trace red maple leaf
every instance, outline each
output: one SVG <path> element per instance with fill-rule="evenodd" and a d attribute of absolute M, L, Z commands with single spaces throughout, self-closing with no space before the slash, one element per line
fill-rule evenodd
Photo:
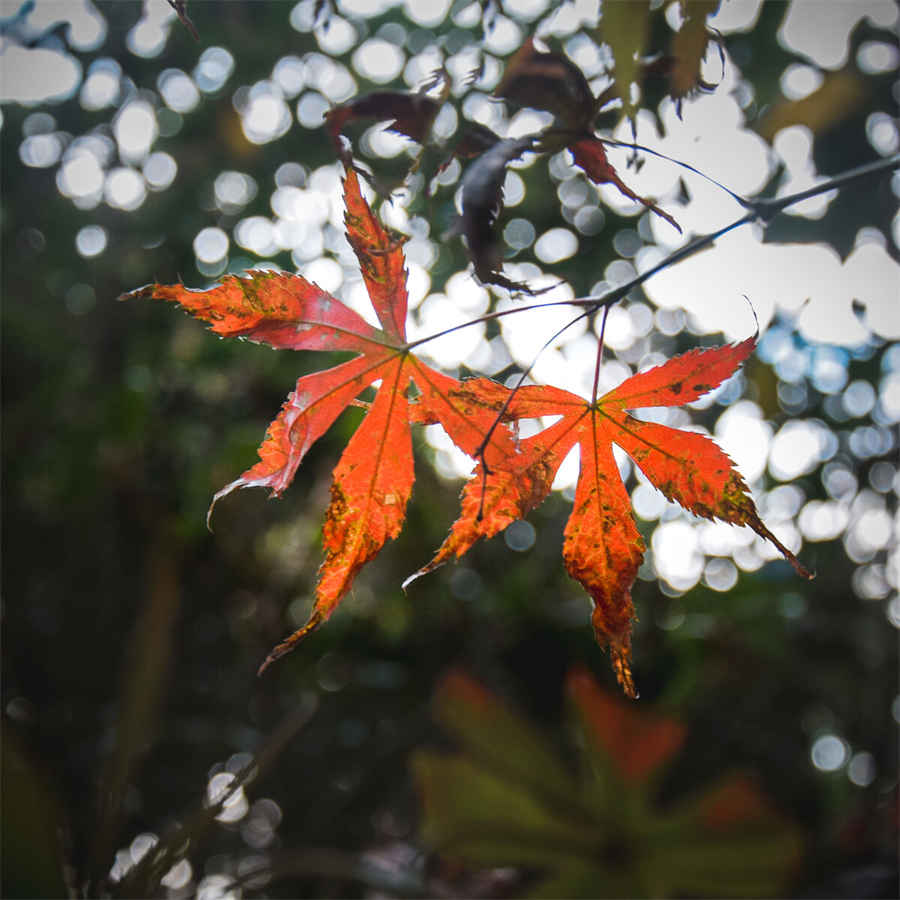
<path fill-rule="evenodd" d="M 739 344 L 692 351 L 632 377 L 592 403 L 573 393 L 549 386 L 525 386 L 511 397 L 508 389 L 485 378 L 462 383 L 457 393 L 471 406 L 499 412 L 508 420 L 561 415 L 561 420 L 519 443 L 515 453 L 498 465 L 480 465 L 462 493 L 462 514 L 432 561 L 416 575 L 424 574 L 451 558 L 463 555 L 480 537 L 490 537 L 530 511 L 547 496 L 559 466 L 573 446 L 580 446 L 581 462 L 573 509 L 565 530 L 563 555 L 567 571 L 586 588 L 594 603 L 592 621 L 597 641 L 609 646 L 616 675 L 627 695 L 636 696 L 629 664 L 632 620 L 635 616 L 630 591 L 646 550 L 612 451 L 613 443 L 623 449 L 658 489 L 696 515 L 748 526 L 773 543 L 804 577 L 812 576 L 761 522 L 745 483 L 728 456 L 707 436 L 636 419 L 627 410 L 684 404 L 695 400 L 728 378 L 755 347 L 755 336 Z"/>
<path fill-rule="evenodd" d="M 242 337 L 280 349 L 356 352 L 355 358 L 329 369 L 300 377 L 259 447 L 259 461 L 214 496 L 213 503 L 238 487 L 263 486 L 278 496 L 288 487 L 307 451 L 364 389 L 379 381 L 375 397 L 334 470 L 330 502 L 323 529 L 325 559 L 320 569 L 314 607 L 308 622 L 273 649 L 259 670 L 291 650 L 301 638 L 327 619 L 346 594 L 359 570 L 401 531 L 414 480 L 410 405 L 417 411 L 411 417 L 441 423 L 458 447 L 473 456 L 496 418 L 492 411 L 472 407 L 459 392 L 460 382 L 429 367 L 413 354 L 405 335 L 407 307 L 406 274 L 401 242 L 389 236 L 361 194 L 356 173 L 349 169 L 344 182 L 347 235 L 359 261 L 365 283 L 381 329 L 372 326 L 342 302 L 301 277 L 283 272 L 251 271 L 241 277 L 230 275 L 212 289 L 198 292 L 179 285 L 149 285 L 123 296 L 175 301 L 222 336 Z M 485 452 L 489 466 L 514 450 L 508 431 L 496 429 Z M 411 381 L 419 395 L 408 396 Z"/>
<path fill-rule="evenodd" d="M 615 169 L 609 161 L 603 140 L 590 135 L 584 135 L 567 146 L 572 154 L 574 164 L 580 167 L 596 185 L 611 183 L 625 196 L 641 204 L 670 223 L 681 234 L 681 228 L 675 219 L 648 199 L 637 194 L 623 182 Z"/>

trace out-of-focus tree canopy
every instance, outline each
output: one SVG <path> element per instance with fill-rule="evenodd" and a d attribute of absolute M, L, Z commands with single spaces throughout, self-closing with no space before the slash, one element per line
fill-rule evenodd
<path fill-rule="evenodd" d="M 405 235 L 413 337 L 523 302 L 504 288 L 479 284 L 453 226 L 466 157 L 437 170 L 470 122 L 516 138 L 549 126 L 547 106 L 493 96 L 511 58 L 530 36 L 580 70 L 596 98 L 630 70 L 634 86 L 602 109 L 596 134 L 638 144 L 688 164 L 743 197 L 781 197 L 897 153 L 897 5 L 890 2 L 659 2 L 639 21 L 640 4 L 523 0 L 143 3 L 0 3 L 3 297 L 3 895 L 220 896 L 525 894 L 577 856 L 597 894 L 614 892 L 624 870 L 596 799 L 584 801 L 605 842 L 569 856 L 493 854 L 503 834 L 469 835 L 468 852 L 456 856 L 436 799 L 464 790 L 466 811 L 511 803 L 490 822 L 545 822 L 540 792 L 471 728 L 461 740 L 437 687 L 450 666 L 467 670 L 548 745 L 541 760 L 574 784 L 592 784 L 563 699 L 567 671 L 613 686 L 605 655 L 593 644 L 586 599 L 558 562 L 579 461 L 567 460 L 549 500 L 530 516 L 402 593 L 400 582 L 431 557 L 453 519 L 462 478 L 472 467 L 433 425 L 417 437 L 433 466 L 420 465 L 406 531 L 363 573 L 332 622 L 258 681 L 254 671 L 272 644 L 306 618 L 321 556 L 319 527 L 334 463 L 363 412 L 351 408 L 310 452 L 292 488 L 278 504 L 250 490 L 221 502 L 210 534 L 204 520 L 210 496 L 244 470 L 291 385 L 323 358 L 219 340 L 166 304 L 115 301 L 148 281 L 206 287 L 222 274 L 265 265 L 298 272 L 363 311 L 363 287 L 343 234 L 339 163 L 322 115 L 373 91 L 415 91 L 443 66 L 447 90 L 426 149 L 370 119 L 345 126 L 385 223 Z M 739 465 L 767 524 L 819 577 L 806 584 L 750 531 L 696 519 L 668 503 L 622 456 L 620 464 L 649 551 L 634 591 L 638 706 L 678 726 L 683 737 L 645 801 L 654 822 L 670 822 L 735 772 L 747 777 L 796 850 L 781 877 L 785 894 L 887 896 L 896 888 L 898 687 L 897 424 L 900 419 L 899 174 L 888 172 L 809 199 L 768 223 L 742 227 L 630 292 L 608 315 L 601 388 L 692 347 L 761 334 L 757 352 L 724 387 L 661 421 L 708 430 Z M 606 147 L 627 186 L 676 218 L 683 233 L 609 184 L 592 184 L 567 151 L 524 155 L 508 167 L 497 229 L 505 274 L 559 300 L 601 294 L 645 271 L 676 249 L 739 218 L 743 209 L 719 186 L 648 151 Z M 456 375 L 485 374 L 507 383 L 532 364 L 533 381 L 590 392 L 601 316 L 584 320 L 541 347 L 580 310 L 558 306 L 464 329 L 423 347 L 433 364 Z M 666 78 L 636 75 L 659 60 L 615 52 L 643 28 L 643 49 L 664 55 L 709 15 L 701 89 L 675 103 Z M 259 777 L 215 807 L 216 797 L 255 761 Z M 423 788 L 422 765 L 451 753 Z M 737 854 L 765 853 L 751 840 Z"/>

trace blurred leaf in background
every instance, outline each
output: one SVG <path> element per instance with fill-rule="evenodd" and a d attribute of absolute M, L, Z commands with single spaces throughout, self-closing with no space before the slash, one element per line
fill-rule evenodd
<path fill-rule="evenodd" d="M 585 669 L 575 669 L 566 678 L 575 755 L 571 763 L 539 729 L 470 677 L 455 671 L 436 689 L 434 716 L 459 746 L 455 754 L 419 751 L 412 762 L 423 805 L 422 838 L 442 862 L 455 860 L 479 867 L 514 866 L 524 871 L 519 886 L 530 896 L 561 897 L 779 896 L 802 850 L 802 831 L 777 813 L 751 777 L 731 774 L 662 809 L 655 798 L 668 761 L 680 750 L 687 728 L 676 720 L 628 705 L 601 687 Z"/>

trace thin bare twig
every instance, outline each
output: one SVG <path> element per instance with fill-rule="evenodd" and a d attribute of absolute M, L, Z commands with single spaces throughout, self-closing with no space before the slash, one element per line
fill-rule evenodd
<path fill-rule="evenodd" d="M 565 330 L 579 320 L 602 308 L 608 309 L 656 274 L 710 246 L 719 238 L 738 227 L 756 221 L 765 226 L 790 206 L 828 191 L 841 188 L 856 181 L 895 169 L 900 169 L 900 154 L 889 158 L 855 168 L 825 181 L 806 190 L 777 199 L 747 200 L 732 194 L 748 211 L 736 220 L 714 232 L 694 238 L 686 245 L 673 251 L 658 263 L 624 284 L 600 296 L 535 304 L 487 313 L 460 325 L 454 326 L 410 343 L 408 349 L 477 323 L 498 319 L 504 316 L 540 308 L 564 305 L 587 307 L 585 312 L 577 316 L 550 338 L 539 351 L 538 356 Z M 536 363 L 537 356 L 517 382 L 474 455 L 481 464 L 484 478 L 489 474 L 485 453 L 493 433 L 502 421 L 515 395 Z"/>
<path fill-rule="evenodd" d="M 483 314 L 464 323 L 453 326 L 409 343 L 406 349 L 411 349 L 475 324 L 491 321 L 510 315 L 553 306 L 586 306 L 593 311 L 615 304 L 654 275 L 710 246 L 719 238 L 738 227 L 756 221 L 765 225 L 791 205 L 870 176 L 900 168 L 900 154 L 888 159 L 878 161 L 854 169 L 800 192 L 776 199 L 740 200 L 749 211 L 729 224 L 711 233 L 696 237 L 683 247 L 676 249 L 658 263 L 629 281 L 599 296 L 531 304 Z"/>
<path fill-rule="evenodd" d="M 176 13 L 179 19 L 192 36 L 198 43 L 200 40 L 199 34 L 194 24 L 187 13 L 187 0 L 167 0 L 170 6 Z"/>

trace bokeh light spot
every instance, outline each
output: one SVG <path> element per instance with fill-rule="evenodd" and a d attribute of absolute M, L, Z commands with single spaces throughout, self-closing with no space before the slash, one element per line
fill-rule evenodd
<path fill-rule="evenodd" d="M 223 259 L 227 254 L 229 247 L 229 239 L 227 234 L 221 229 L 217 227 L 208 227 L 201 230 L 194 239 L 193 246 L 196 257 L 202 263 L 213 264 Z"/>
<path fill-rule="evenodd" d="M 385 84 L 396 78 L 402 70 L 405 63 L 405 57 L 401 50 L 393 44 L 380 38 L 371 38 L 358 47 L 352 57 L 353 68 L 363 77 L 377 84 Z"/>
<path fill-rule="evenodd" d="M 299 94 L 306 85 L 306 66 L 298 56 L 291 55 L 280 58 L 275 65 L 272 75 L 272 80 L 280 89 L 284 97 L 291 99 Z"/>
<path fill-rule="evenodd" d="M 145 100 L 139 99 L 128 103 L 120 110 L 113 123 L 113 133 L 116 140 L 121 158 L 127 162 L 141 162 L 147 155 L 158 134 L 157 120 L 153 106 Z"/>
<path fill-rule="evenodd" d="M 241 820 L 248 813 L 249 805 L 243 787 L 233 788 L 232 786 L 236 776 L 230 772 L 218 772 L 210 778 L 207 786 L 206 801 L 206 806 L 216 806 L 221 804 L 221 811 L 215 816 L 216 820 L 225 823 L 233 823 Z"/>
<path fill-rule="evenodd" d="M 783 481 L 790 481 L 813 470 L 822 459 L 823 441 L 822 426 L 803 420 L 790 420 L 784 424 L 773 439 L 769 456 L 769 470 L 776 479 Z"/>
<path fill-rule="evenodd" d="M 58 188 L 62 195 L 71 198 L 80 208 L 90 208 L 97 205 L 102 195 L 104 180 L 104 174 L 95 156 L 89 152 L 82 150 L 67 156 L 57 173 L 56 179 Z"/>
<path fill-rule="evenodd" d="M 861 787 L 867 787 L 875 781 L 877 770 L 875 759 L 871 753 L 864 751 L 853 754 L 851 759 L 847 767 L 847 774 L 850 781 L 855 785 Z"/>
<path fill-rule="evenodd" d="M 173 182 L 177 173 L 177 164 L 172 156 L 164 152 L 154 152 L 148 157 L 143 166 L 142 171 L 145 179 L 151 190 L 161 191 L 169 187 Z"/>
<path fill-rule="evenodd" d="M 316 38 L 319 48 L 325 53 L 336 56 L 340 56 L 347 52 L 357 43 L 358 37 L 356 30 L 348 20 L 338 15 L 331 15 L 327 21 L 327 25 L 316 29 Z"/>
<path fill-rule="evenodd" d="M 146 197 L 146 184 L 141 174 L 134 169 L 127 167 L 116 167 L 107 174 L 104 187 L 104 198 L 110 207 L 127 211 L 133 211 L 142 205 Z"/>
<path fill-rule="evenodd" d="M 133 54 L 145 58 L 153 58 L 161 54 L 165 46 L 168 35 L 168 29 L 155 22 L 140 20 L 128 33 L 126 37 L 126 45 Z"/>
<path fill-rule="evenodd" d="M 203 51 L 197 64 L 192 73 L 195 84 L 203 93 L 212 94 L 222 88 L 234 69 L 234 59 L 231 53 L 225 48 L 214 46 Z"/>
<path fill-rule="evenodd" d="M 758 405 L 747 399 L 736 403 L 726 409 L 717 421 L 715 430 L 718 443 L 735 462 L 739 470 L 748 483 L 752 483 L 760 477 L 764 471 L 772 439 L 772 428 L 762 417 L 762 412 Z"/>
<path fill-rule="evenodd" d="M 432 27 L 438 25 L 445 19 L 450 6 L 450 0 L 405 0 L 404 7 L 407 17 L 417 24 L 423 27 Z"/>
<path fill-rule="evenodd" d="M 93 258 L 101 254 L 106 249 L 107 243 L 107 235 L 105 229 L 97 225 L 89 225 L 83 227 L 77 232 L 75 240 L 77 250 L 80 255 L 86 258 Z"/>
<path fill-rule="evenodd" d="M 535 243 L 534 250 L 535 256 L 544 263 L 553 264 L 572 257 L 578 251 L 578 239 L 574 233 L 568 229 L 555 226 L 542 234 Z"/>
<path fill-rule="evenodd" d="M 297 119 L 302 126 L 308 129 L 316 129 L 321 127 L 324 121 L 324 115 L 330 107 L 329 102 L 318 92 L 311 91 L 303 94 L 298 102 L 296 110 Z"/>
<path fill-rule="evenodd" d="M 847 761 L 848 751 L 846 743 L 840 738 L 833 734 L 826 734 L 817 738 L 813 744 L 810 753 L 811 760 L 816 769 L 823 772 L 834 772 L 843 767 Z"/>
<path fill-rule="evenodd" d="M 195 84 L 188 75 L 179 69 L 166 69 L 157 77 L 157 86 L 167 106 L 173 110 L 180 113 L 190 112 L 199 104 L 200 94 Z"/>
<path fill-rule="evenodd" d="M 268 256 L 274 253 L 278 249 L 274 239 L 274 227 L 270 220 L 261 216 L 252 216 L 241 220 L 234 229 L 235 242 L 240 246 L 251 251 L 259 256 Z"/>
<path fill-rule="evenodd" d="M 857 63 L 861 71 L 869 75 L 880 74 L 895 71 L 900 63 L 900 51 L 895 45 L 880 41 L 865 41 L 860 46 L 857 52 Z"/>
<path fill-rule="evenodd" d="M 532 524 L 524 520 L 519 520 L 510 524 L 504 531 L 504 540 L 507 546 L 512 550 L 518 552 L 525 552 L 531 549 L 534 545 L 536 538 L 536 530 Z"/>
<path fill-rule="evenodd" d="M 717 592 L 728 592 L 736 585 L 738 578 L 738 571 L 732 560 L 716 558 L 708 561 L 704 569 L 703 581 L 706 585 Z"/>
<path fill-rule="evenodd" d="M 255 198 L 258 189 L 256 181 L 250 176 L 241 172 L 228 170 L 220 173 L 216 178 L 214 184 L 214 193 L 217 205 L 222 212 L 232 215 L 238 212 Z"/>
<path fill-rule="evenodd" d="M 529 246 L 534 242 L 536 234 L 535 228 L 531 222 L 526 219 L 516 218 L 509 221 L 504 229 L 504 240 L 506 244 L 515 250 L 519 250 Z"/>
<path fill-rule="evenodd" d="M 186 887 L 191 880 L 193 875 L 191 864 L 188 859 L 182 859 L 173 865 L 160 881 L 160 884 L 170 890 L 178 890 Z"/>
<path fill-rule="evenodd" d="M 807 97 L 819 88 L 824 80 L 824 75 L 819 69 L 800 63 L 792 63 L 785 68 L 780 78 L 780 84 L 782 92 L 787 99 L 796 101 Z"/>
<path fill-rule="evenodd" d="M 700 579 L 704 569 L 704 559 L 699 547 L 697 532 L 691 524 L 681 519 L 662 523 L 653 532 L 651 542 L 653 563 L 658 575 L 678 591 L 685 591 L 695 586 Z"/>
<path fill-rule="evenodd" d="M 60 158 L 63 148 L 60 138 L 54 134 L 36 134 L 25 138 L 19 148 L 19 157 L 26 166 L 37 168 L 46 168 L 56 164 Z"/>
<path fill-rule="evenodd" d="M 92 62 L 85 80 L 82 86 L 79 100 L 83 108 L 89 111 L 96 111 L 111 105 L 117 100 L 120 92 L 122 71 L 118 62 L 111 58 L 102 58 Z"/>
<path fill-rule="evenodd" d="M 239 105 L 243 132 L 247 139 L 253 144 L 265 144 L 282 136 L 289 130 L 291 123 L 290 110 L 281 95 L 279 89 L 270 82 L 260 82 L 250 90 L 246 105 Z"/>

